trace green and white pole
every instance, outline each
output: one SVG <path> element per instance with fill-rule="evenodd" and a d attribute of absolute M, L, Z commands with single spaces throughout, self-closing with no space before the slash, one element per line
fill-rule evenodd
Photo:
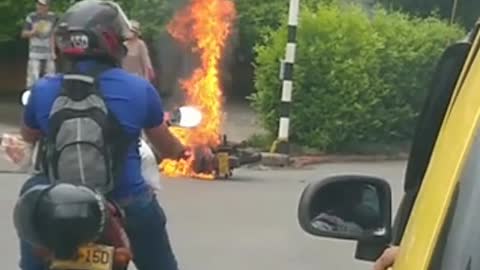
<path fill-rule="evenodd" d="M 298 19 L 299 15 L 299 4 L 300 0 L 290 0 L 288 23 L 288 39 L 286 47 L 286 52 L 284 61 L 282 61 L 281 66 L 282 89 L 278 135 L 277 139 L 272 146 L 272 152 L 285 154 L 289 154 L 290 150 L 289 143 L 290 115 L 290 104 L 292 100 L 293 82 L 293 73 L 295 60 Z"/>

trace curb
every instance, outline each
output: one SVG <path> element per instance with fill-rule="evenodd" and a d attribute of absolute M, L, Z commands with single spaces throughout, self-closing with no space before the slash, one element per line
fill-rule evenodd
<path fill-rule="evenodd" d="M 292 158 L 292 167 L 299 168 L 311 165 L 325 164 L 330 163 L 335 163 L 358 162 L 372 162 L 395 161 L 404 161 L 408 160 L 409 154 L 405 153 L 394 155 L 333 155 L 311 156 L 299 156 Z"/>
<path fill-rule="evenodd" d="M 261 155 L 261 159 L 260 164 L 265 166 L 276 167 L 284 167 L 290 165 L 291 161 L 289 156 L 285 154 L 276 153 L 262 152 Z"/>
<path fill-rule="evenodd" d="M 403 161 L 408 160 L 408 153 L 403 153 L 395 155 L 330 155 L 308 156 L 298 156 L 290 157 L 284 154 L 264 152 L 261 153 L 262 157 L 260 164 L 264 166 L 273 167 L 287 167 L 300 168 L 312 165 L 335 163 L 358 162 L 371 162 L 394 161 Z"/>

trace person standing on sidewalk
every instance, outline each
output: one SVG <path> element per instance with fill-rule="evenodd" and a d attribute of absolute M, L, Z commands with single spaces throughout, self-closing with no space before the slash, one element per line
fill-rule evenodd
<path fill-rule="evenodd" d="M 137 75 L 150 81 L 154 79 L 154 73 L 148 49 L 145 43 L 141 38 L 140 25 L 138 21 L 134 20 L 130 21 L 132 28 L 128 39 L 125 44 L 128 50 L 127 54 L 123 61 L 123 68 L 129 72 Z"/>
<path fill-rule="evenodd" d="M 57 17 L 54 12 L 49 11 L 49 0 L 36 0 L 36 11 L 29 14 L 26 19 L 21 35 L 24 38 L 29 40 L 29 58 L 27 68 L 27 88 L 31 88 L 36 81 L 45 74 L 51 74 L 55 72 L 55 51 L 53 33 L 54 28 L 57 21 Z"/>

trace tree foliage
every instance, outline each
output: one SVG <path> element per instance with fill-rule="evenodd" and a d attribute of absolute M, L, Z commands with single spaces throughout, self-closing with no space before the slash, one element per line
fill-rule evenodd
<path fill-rule="evenodd" d="M 118 0 L 117 2 L 122 6 L 129 17 L 134 18 L 142 23 L 142 27 L 146 36 L 150 36 L 162 30 L 165 24 L 170 18 L 176 3 L 180 1 L 168 0 Z M 0 29 L 0 43 L 18 39 L 25 18 L 27 14 L 35 10 L 35 1 L 31 0 L 0 0 L 0 18 L 2 18 L 2 26 Z M 65 11 L 73 1 L 61 0 L 52 0 L 52 10 L 59 14 Z"/>
<path fill-rule="evenodd" d="M 18 38 L 20 30 L 24 22 L 25 17 L 34 7 L 34 1 L 28 0 L 2 0 L 0 3 L 0 18 L 2 18 L 2 26 L 0 29 L 0 43 L 12 40 Z"/>
<path fill-rule="evenodd" d="M 291 140 L 300 144 L 327 150 L 337 150 L 349 144 L 379 142 L 401 141 L 410 138 L 419 108 L 437 60 L 448 43 L 461 37 L 465 33 L 457 26 L 450 26 L 435 17 L 424 19 L 413 19 L 397 12 L 389 13 L 382 9 L 377 9 L 372 19 L 358 8 L 351 6 L 341 8 L 333 4 L 322 4 L 316 9 L 304 9 L 301 16 L 298 32 L 298 50 L 294 76 L 294 88 L 291 112 Z M 284 25 L 272 32 L 268 41 L 257 48 L 258 56 L 256 60 L 255 82 L 256 92 L 253 96 L 253 105 L 261 117 L 267 130 L 275 134 L 278 125 L 281 89 L 281 82 L 278 78 L 279 59 L 283 58 L 288 30 Z"/>
<path fill-rule="evenodd" d="M 246 57 L 253 61 L 253 49 L 255 45 L 262 44 L 264 38 L 270 31 L 278 28 L 287 17 L 288 13 L 288 1 L 280 0 L 273 0 L 269 1 L 261 0 L 235 0 L 238 16 L 239 39 L 241 46 L 241 53 Z"/>
<path fill-rule="evenodd" d="M 433 11 L 437 13 L 444 19 L 450 19 L 453 10 L 454 0 L 378 0 L 384 5 L 391 8 L 397 8 L 410 13 L 414 15 L 427 16 L 431 15 Z M 457 7 L 455 16 L 456 22 L 460 23 L 466 27 L 470 28 L 480 16 L 480 1 L 472 0 L 457 0 Z"/>

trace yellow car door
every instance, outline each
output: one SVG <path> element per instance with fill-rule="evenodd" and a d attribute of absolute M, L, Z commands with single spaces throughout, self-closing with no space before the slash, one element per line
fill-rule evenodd
<path fill-rule="evenodd" d="M 395 264 L 394 270 L 409 270 L 438 269 L 431 267 L 432 257 L 436 249 L 442 242 L 439 237 L 442 229 L 450 221 L 446 218 L 450 208 L 455 191 L 457 191 L 459 179 L 465 174 L 466 160 L 476 156 L 477 152 L 471 153 L 472 146 L 475 138 L 478 134 L 478 122 L 480 114 L 480 56 L 479 52 L 480 42 L 480 35 L 477 33 L 470 53 L 450 105 L 450 109 L 441 129 L 426 173 L 401 242 L 400 252 Z"/>
<path fill-rule="evenodd" d="M 477 253 L 480 248 L 480 211 L 476 210 L 480 207 L 480 99 L 480 23 L 472 33 L 473 39 L 456 44 L 445 52 L 436 75 L 439 83 L 433 85 L 427 101 L 416 131 L 405 179 L 405 194 L 393 226 L 391 218 L 392 213 L 391 187 L 387 180 L 373 176 L 354 174 L 337 175 L 310 183 L 304 190 L 298 205 L 298 221 L 304 231 L 315 236 L 357 241 L 355 258 L 368 261 L 375 261 L 390 243 L 400 246 L 400 251 L 396 258 L 394 270 L 443 270 L 480 269 L 480 257 Z M 440 92 L 435 95 L 437 87 Z M 450 77 L 442 81 L 443 77 Z"/>

